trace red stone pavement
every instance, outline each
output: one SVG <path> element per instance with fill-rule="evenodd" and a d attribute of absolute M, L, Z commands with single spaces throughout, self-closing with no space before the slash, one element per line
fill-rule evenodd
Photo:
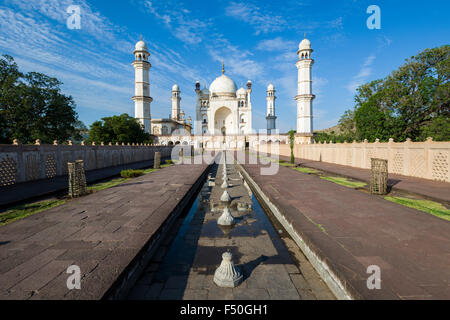
<path fill-rule="evenodd" d="M 381 197 L 372 195 L 326 181 L 314 175 L 306 174 L 281 166 L 277 175 L 260 175 L 260 165 L 243 165 L 245 169 L 259 186 L 272 203 L 276 205 L 281 212 L 314 252 L 325 262 L 356 298 L 367 299 L 450 299 L 450 222 L 416 210 L 385 200 Z M 366 283 L 368 276 L 366 268 L 371 265 L 378 265 L 381 269 L 381 290 L 368 290 Z"/>
<path fill-rule="evenodd" d="M 0 299 L 99 299 L 103 297 L 145 245 L 152 242 L 171 213 L 178 208 L 183 200 L 206 169 L 208 165 L 174 165 L 112 187 L 69 202 L 65 204 L 0 227 Z M 81 290 L 68 290 L 66 282 L 69 275 L 65 272 L 70 265 L 78 265 L 82 271 Z"/>
<path fill-rule="evenodd" d="M 400 175 L 389 173 L 388 180 L 388 185 L 394 189 L 424 196 L 424 197 L 439 201 L 450 202 L 450 183 Z M 294 163 L 307 167 L 355 179 L 369 183 L 370 179 L 370 169 L 365 169 L 323 162 L 296 158 Z M 289 161 L 289 157 L 280 156 L 280 159 Z"/>

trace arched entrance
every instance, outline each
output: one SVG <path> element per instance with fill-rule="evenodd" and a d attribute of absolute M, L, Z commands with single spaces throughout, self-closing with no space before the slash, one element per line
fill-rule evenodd
<path fill-rule="evenodd" d="M 221 107 L 215 112 L 214 119 L 215 130 L 216 134 L 220 134 L 224 135 L 232 133 L 232 126 L 233 124 L 232 113 L 230 109 L 226 107 Z"/>

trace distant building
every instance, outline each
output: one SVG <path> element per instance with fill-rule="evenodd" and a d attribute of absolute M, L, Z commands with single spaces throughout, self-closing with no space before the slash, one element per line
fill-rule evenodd
<path fill-rule="evenodd" d="M 196 99 L 196 107 L 195 134 L 192 133 L 193 126 L 191 117 L 185 118 L 185 113 L 181 109 L 181 91 L 177 84 L 173 85 L 171 99 L 171 114 L 168 118 L 156 119 L 151 119 L 151 105 L 149 72 L 151 65 L 148 59 L 150 55 L 146 43 L 141 39 L 135 46 L 133 66 L 135 70 L 135 94 L 133 98 L 135 105 L 135 116 L 143 125 L 146 131 L 157 137 L 157 143 L 164 144 L 187 144 L 205 148 L 221 148 L 224 144 L 232 148 L 242 148 L 253 143 L 258 143 L 258 137 L 252 126 L 252 104 L 251 100 L 252 88 L 252 82 L 248 80 L 246 88 L 242 87 L 238 89 L 234 81 L 229 77 L 225 75 L 225 67 L 222 63 L 222 74 L 213 81 L 209 87 L 201 89 L 198 80 L 195 85 Z M 315 97 L 312 92 L 311 68 L 314 62 L 311 58 L 312 49 L 309 40 L 305 39 L 300 42 L 298 53 L 299 59 L 297 63 L 298 75 L 298 93 L 295 99 L 297 103 L 297 128 L 296 143 L 310 143 L 313 135 L 312 116 L 312 101 Z M 267 112 L 266 116 L 268 133 L 274 133 L 276 128 L 275 102 L 276 98 L 274 85 L 270 83 L 267 89 Z M 287 135 L 279 135 L 279 137 L 265 142 L 287 142 Z"/>

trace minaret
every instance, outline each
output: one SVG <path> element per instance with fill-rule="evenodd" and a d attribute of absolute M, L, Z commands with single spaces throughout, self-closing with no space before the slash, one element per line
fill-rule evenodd
<path fill-rule="evenodd" d="M 267 122 L 267 134 L 271 134 L 272 130 L 276 129 L 276 124 L 275 107 L 275 99 L 276 99 L 274 87 L 272 83 L 270 83 L 267 88 L 267 94 L 266 98 L 267 102 L 267 114 L 266 118 Z"/>
<path fill-rule="evenodd" d="M 297 52 L 299 59 L 296 64 L 298 71 L 298 93 L 295 99 L 297 103 L 297 133 L 300 134 L 311 137 L 313 134 L 313 118 L 312 101 L 315 97 L 312 93 L 311 69 L 314 61 L 311 57 L 312 50 L 310 41 L 305 38 L 300 42 L 298 51 Z"/>
<path fill-rule="evenodd" d="M 249 80 L 247 82 L 247 103 L 248 117 L 247 122 L 248 120 L 248 126 L 247 124 L 248 131 L 245 133 L 252 133 L 253 129 L 252 124 L 252 104 L 251 100 L 252 86 L 252 82 L 253 81 Z"/>
<path fill-rule="evenodd" d="M 151 65 L 148 59 L 150 55 L 147 45 L 142 39 L 136 43 L 134 54 L 135 56 L 135 60 L 132 64 L 135 70 L 135 94 L 132 98 L 135 103 L 135 117 L 139 122 L 143 124 L 145 131 L 149 133 L 151 132 L 151 118 L 150 105 L 152 101 L 150 94 L 149 72 Z"/>
<path fill-rule="evenodd" d="M 179 87 L 176 83 L 172 88 L 172 119 L 175 120 L 180 120 L 180 100 L 181 100 Z"/>
<path fill-rule="evenodd" d="M 196 102 L 196 121 L 194 127 L 195 127 L 195 131 L 194 131 L 196 135 L 201 135 L 202 133 L 201 104 L 201 97 L 200 82 L 198 81 L 197 80 L 195 84 Z"/>

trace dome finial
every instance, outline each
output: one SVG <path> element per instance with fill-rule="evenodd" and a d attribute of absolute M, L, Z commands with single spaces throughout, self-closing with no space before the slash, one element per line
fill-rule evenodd
<path fill-rule="evenodd" d="M 226 73 L 225 72 L 224 65 L 224 61 L 222 61 L 222 74 Z"/>
<path fill-rule="evenodd" d="M 140 41 L 143 41 L 143 37 L 141 33 L 140 37 Z"/>
<path fill-rule="evenodd" d="M 306 32 L 304 32 L 304 39 L 306 39 Z"/>

